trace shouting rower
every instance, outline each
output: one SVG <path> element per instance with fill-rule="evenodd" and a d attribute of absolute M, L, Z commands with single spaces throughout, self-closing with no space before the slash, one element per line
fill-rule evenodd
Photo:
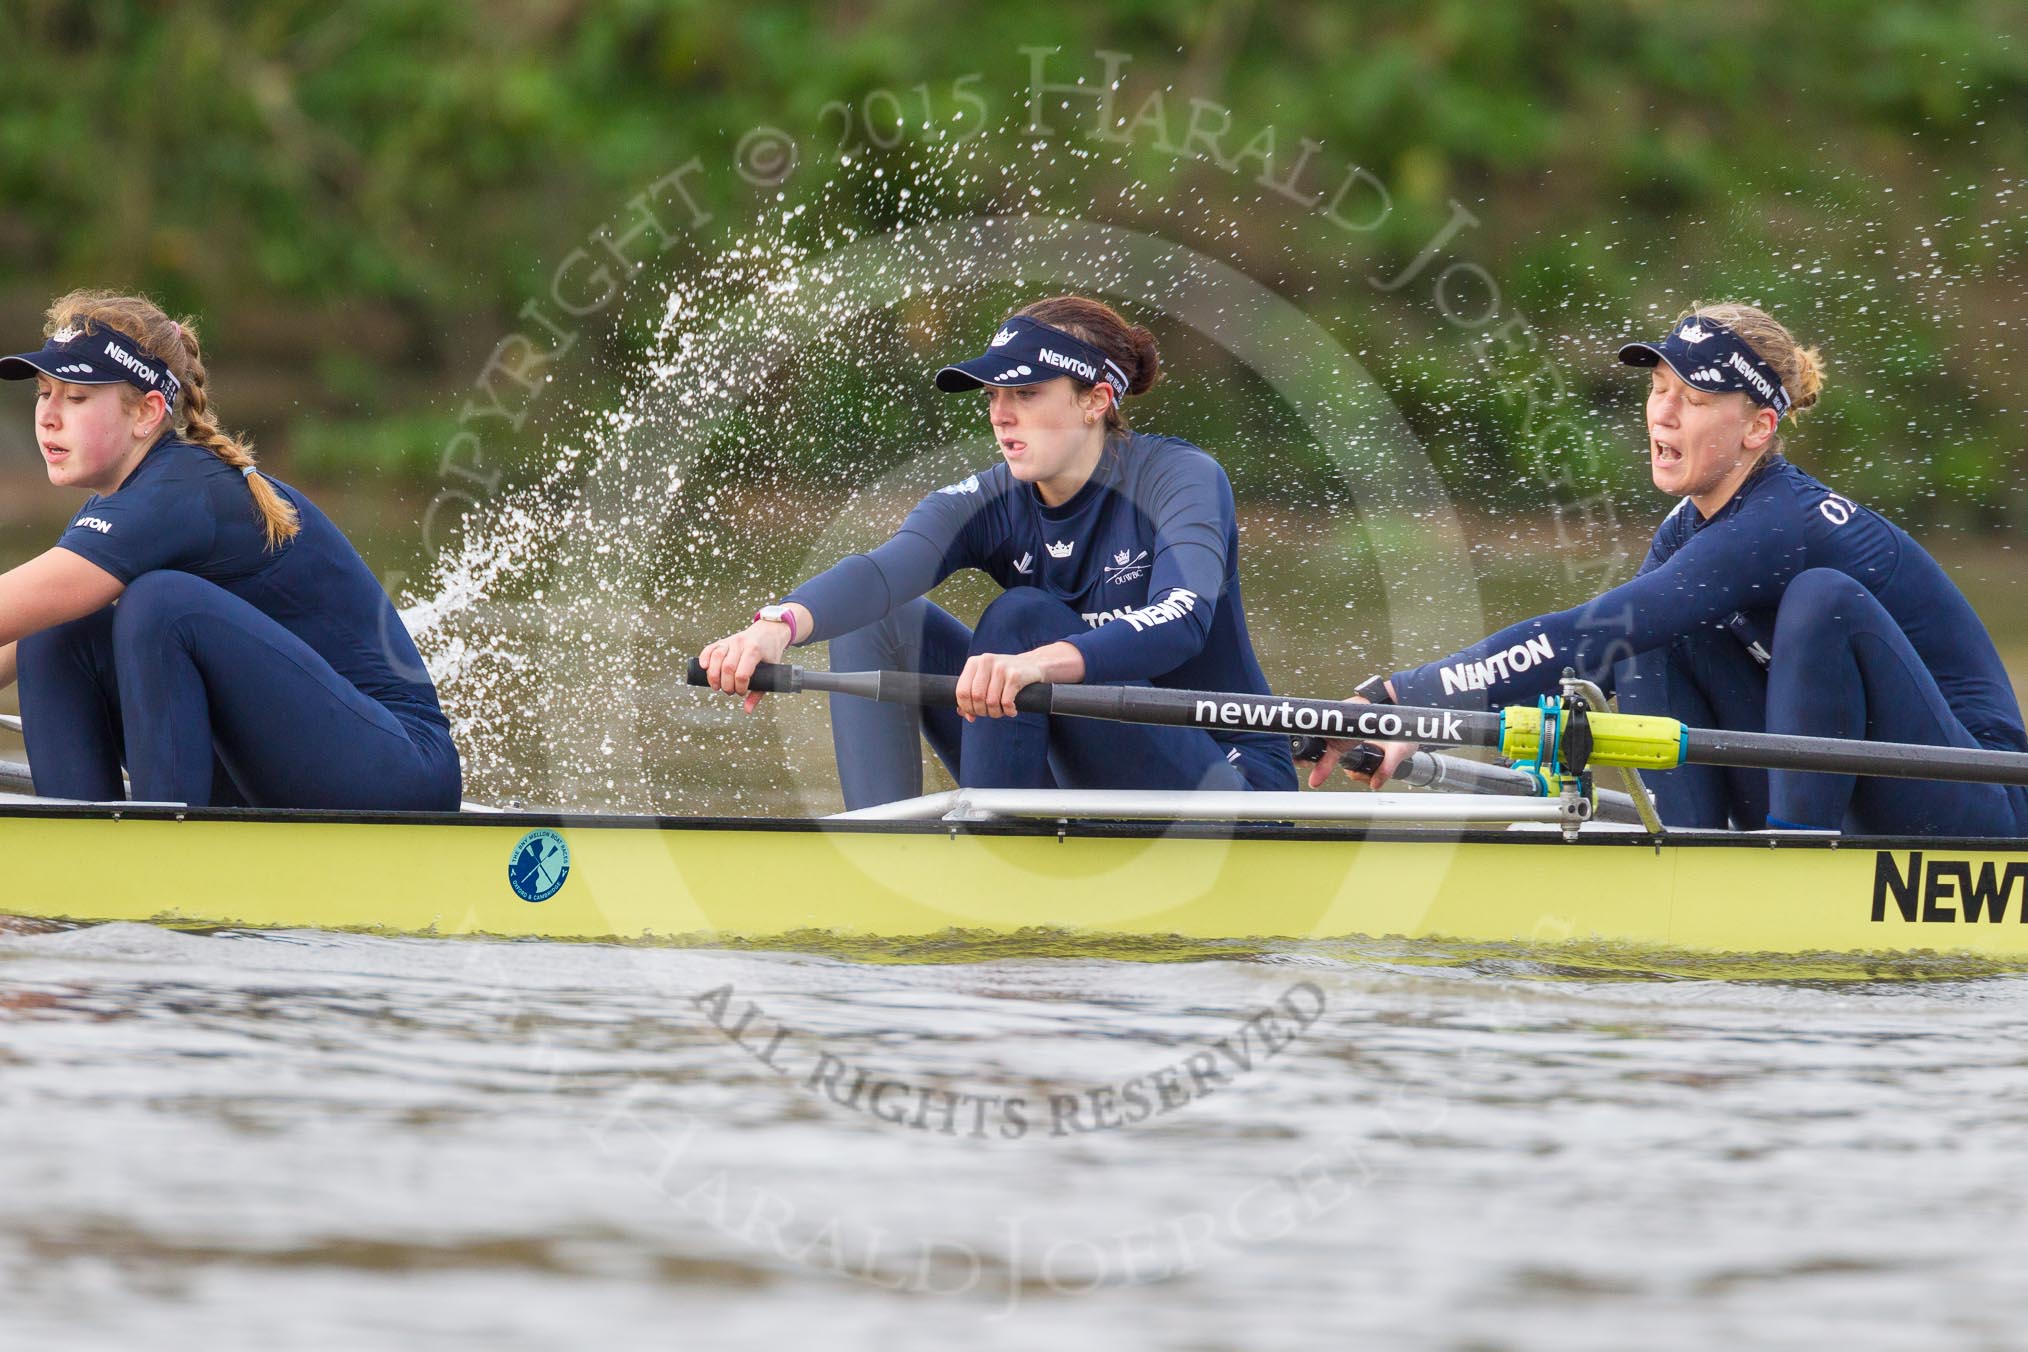
<path fill-rule="evenodd" d="M 36 792 L 44 796 L 101 801 L 121 799 L 123 763 L 135 798 L 192 805 L 389 810 L 457 810 L 460 798 L 460 763 L 430 678 L 390 599 L 343 533 L 300 492 L 258 470 L 249 445 L 221 430 L 211 406 L 196 332 L 143 298 L 80 290 L 50 306 L 42 349 L 0 360 L 0 379 L 36 381 L 35 434 L 52 484 L 93 492 L 52 549 L 0 576 L 0 686 L 19 677 L 23 726 Z"/>
<path fill-rule="evenodd" d="M 1762 309 L 1730 303 L 1694 306 L 1659 342 L 1626 344 L 1618 360 L 1651 371 L 1646 409 L 1652 481 L 1681 500 L 1661 524 L 1637 577 L 1576 608 L 1524 620 L 1449 658 L 1361 684 L 1356 698 L 1467 708 L 1501 707 L 1555 692 L 1565 667 L 1617 693 L 1620 712 L 1667 715 L 1695 727 L 2016 751 L 2028 750 L 2019 704 L 1990 636 L 1959 589 L 1921 545 L 1884 517 L 1823 485 L 1783 457 L 1782 420 L 1816 404 L 1823 383 L 1819 358 Z M 1843 829 L 1885 834 L 2028 835 L 2028 787 L 1880 779 L 1797 771 L 1688 766 L 1654 776 L 1654 790 L 1664 822 L 1681 827 Z M 1355 777 L 1382 785 L 1413 748 L 1392 745 L 1380 767 Z M 1319 786 L 1349 743 L 1334 743 L 1309 778 Z"/>
<path fill-rule="evenodd" d="M 1120 401 L 1148 390 L 1160 376 L 1154 336 L 1096 300 L 1067 295 L 1027 305 L 1000 325 L 985 355 L 941 369 L 935 382 L 946 393 L 984 388 L 1002 462 L 926 496 L 891 539 L 866 554 L 852 555 L 758 612 L 750 628 L 707 646 L 699 656 L 715 688 L 744 695 L 750 713 L 762 696 L 747 689 L 757 663 L 780 661 L 788 647 L 828 639 L 833 669 L 897 669 L 958 676 L 956 713 L 832 697 L 833 734 L 846 805 L 855 809 L 920 794 L 923 735 L 962 787 L 1290 790 L 1297 784 L 1286 737 L 1277 734 L 1148 727 L 1016 713 L 1017 692 L 1038 681 L 1131 684 L 1268 694 L 1268 686 L 1252 648 L 1240 595 L 1235 505 L 1228 479 L 1216 460 L 1186 441 L 1129 430 Z M 979 569 L 1007 589 L 986 607 L 974 631 L 923 595 L 962 567 Z"/>

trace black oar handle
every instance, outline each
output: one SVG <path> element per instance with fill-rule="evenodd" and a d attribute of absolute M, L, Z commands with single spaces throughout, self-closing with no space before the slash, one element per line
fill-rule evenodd
<path fill-rule="evenodd" d="M 886 670 L 874 672 L 834 672 L 811 670 L 784 664 L 759 663 L 749 681 L 749 690 L 782 693 L 822 691 L 852 695 L 882 702 L 935 707 L 954 707 L 956 702 L 957 677 Z M 1016 696 L 1016 708 L 1022 712 L 1051 713 L 1052 685 L 1038 684 L 1023 688 Z M 692 657 L 686 671 L 686 682 L 692 685 L 709 686 L 709 679 L 701 664 Z"/>
<path fill-rule="evenodd" d="M 1351 748 L 1341 759 L 1340 768 L 1350 772 L 1370 774 L 1382 764 L 1385 754 L 1378 746 L 1363 742 Z M 1291 738 L 1293 759 L 1299 763 L 1314 763 L 1322 758 L 1327 748 L 1327 739 L 1311 736 Z"/>
<path fill-rule="evenodd" d="M 760 663 L 750 679 L 749 688 L 754 691 L 781 693 L 795 693 L 803 688 L 798 678 L 799 668 L 784 664 Z M 709 687 L 709 677 L 702 663 L 693 656 L 687 663 L 686 682 L 691 685 Z"/>

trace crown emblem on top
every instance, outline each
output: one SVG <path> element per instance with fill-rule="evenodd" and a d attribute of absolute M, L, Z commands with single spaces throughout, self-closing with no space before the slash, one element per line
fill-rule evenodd
<path fill-rule="evenodd" d="M 1051 557 L 1057 559 L 1068 559 L 1073 553 L 1076 541 L 1060 541 L 1046 544 L 1046 550 Z"/>
<path fill-rule="evenodd" d="M 991 341 L 990 346 L 995 347 L 1001 346 L 1011 341 L 1017 336 L 1016 331 L 1009 327 L 1003 327 Z"/>
<path fill-rule="evenodd" d="M 73 326 L 64 326 L 51 333 L 49 341 L 58 344 L 71 342 L 83 336 L 81 330 Z"/>
<path fill-rule="evenodd" d="M 1687 343 L 1694 345 L 1703 341 L 1710 336 L 1710 332 L 1694 320 L 1687 323 L 1680 328 L 1677 336 Z"/>
<path fill-rule="evenodd" d="M 1122 549 L 1113 556 L 1115 565 L 1126 566 L 1130 561 L 1131 555 L 1128 550 Z"/>

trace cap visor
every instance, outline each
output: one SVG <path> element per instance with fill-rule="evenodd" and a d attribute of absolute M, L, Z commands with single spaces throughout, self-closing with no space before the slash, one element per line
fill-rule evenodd
<path fill-rule="evenodd" d="M 1621 349 L 1620 360 L 1630 365 L 1649 369 L 1659 364 L 1665 365 L 1688 385 L 1710 393 L 1728 392 L 1693 380 L 1691 371 L 1677 364 L 1667 353 L 1651 344 L 1631 344 Z"/>
<path fill-rule="evenodd" d="M 92 385 L 120 383 L 124 376 L 105 373 L 95 369 L 61 371 L 65 367 L 83 366 L 75 353 L 52 353 L 45 350 L 0 358 L 0 380 L 28 380 L 39 374 L 71 384 Z"/>
<path fill-rule="evenodd" d="M 960 392 L 986 386 L 1003 388 L 1039 384 L 1055 378 L 1062 373 L 1053 369 L 1027 368 L 1007 358 L 989 355 L 945 367 L 936 372 L 935 383 L 944 392 Z"/>

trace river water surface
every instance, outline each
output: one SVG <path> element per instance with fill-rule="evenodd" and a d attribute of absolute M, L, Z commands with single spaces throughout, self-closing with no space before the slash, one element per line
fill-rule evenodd
<path fill-rule="evenodd" d="M 2028 1149 L 2028 978 L 2012 975 L 1863 981 L 1638 979 L 1553 968 L 1522 954 L 1343 944 L 1175 963 L 1028 958 L 927 966 L 860 963 L 816 955 L 18 925 L 0 938 L 0 1343 L 10 1347 L 947 1348 L 955 1335 L 1007 1346 L 1515 1348 L 1801 1346 L 2002 1348 L 2028 1345 L 2021 1162 Z"/>

